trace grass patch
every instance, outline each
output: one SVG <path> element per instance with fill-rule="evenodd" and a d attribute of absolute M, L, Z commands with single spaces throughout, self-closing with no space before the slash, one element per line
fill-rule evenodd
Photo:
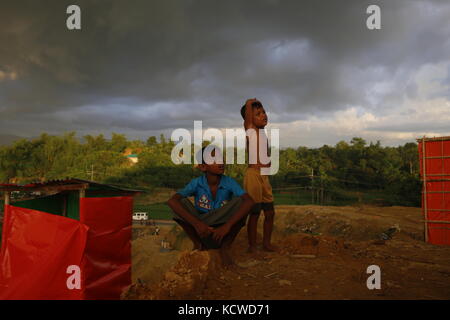
<path fill-rule="evenodd" d="M 274 204 L 277 205 L 306 205 L 311 204 L 311 193 L 301 192 L 299 193 L 274 193 Z"/>
<path fill-rule="evenodd" d="M 329 206 L 340 206 L 353 205 L 358 203 L 382 206 L 400 205 L 407 206 L 414 206 L 413 202 L 402 201 L 399 196 L 384 190 L 363 190 L 365 191 L 356 190 L 334 189 L 335 190 L 326 191 L 324 195 L 324 200 L 322 205 Z M 313 203 L 311 192 L 310 190 L 300 190 L 302 191 L 294 192 L 274 193 L 274 199 L 275 205 L 303 205 L 320 204 L 316 197 Z"/>
<path fill-rule="evenodd" d="M 395 195 L 390 194 L 382 190 L 368 190 L 364 192 L 350 190 L 336 189 L 325 199 L 323 205 L 336 206 L 341 206 L 352 205 L 357 203 L 361 203 L 375 205 L 387 206 L 395 204 L 400 205 L 406 205 L 393 201 L 392 199 Z M 283 193 L 274 193 L 274 201 L 275 205 L 308 205 L 312 204 L 312 198 L 310 190 L 303 190 L 299 192 Z M 140 211 L 148 212 L 150 219 L 172 220 L 172 213 L 170 209 L 165 203 L 161 202 L 162 203 L 146 204 L 135 204 L 133 212 Z M 320 204 L 316 202 L 315 204 Z"/>
<path fill-rule="evenodd" d="M 145 205 L 141 204 L 137 205 L 134 205 L 134 212 L 147 212 L 149 216 L 149 219 L 168 220 L 172 220 L 172 213 L 170 209 L 167 205 L 166 203 L 154 203 L 156 204 L 151 204 Z"/>

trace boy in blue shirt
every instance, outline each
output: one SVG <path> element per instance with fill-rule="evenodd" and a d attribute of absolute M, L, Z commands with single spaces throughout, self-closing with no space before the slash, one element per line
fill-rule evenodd
<path fill-rule="evenodd" d="M 206 174 L 192 180 L 168 200 L 168 206 L 174 211 L 174 219 L 185 231 L 193 243 L 194 250 L 219 249 L 223 264 L 227 266 L 233 263 L 229 251 L 232 243 L 240 230 L 245 224 L 246 217 L 254 204 L 252 199 L 239 185 L 233 178 L 224 175 L 224 166 L 223 161 L 218 161 L 211 164 L 207 164 L 204 157 L 205 146 L 198 157 L 200 170 Z M 216 147 L 210 154 L 215 157 L 216 151 L 221 158 L 220 150 Z M 186 198 L 194 195 L 195 201 L 195 206 Z"/>

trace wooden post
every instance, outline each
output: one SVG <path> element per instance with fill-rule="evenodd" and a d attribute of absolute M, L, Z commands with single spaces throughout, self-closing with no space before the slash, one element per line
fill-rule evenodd
<path fill-rule="evenodd" d="M 10 193 L 9 191 L 5 191 L 4 194 L 4 203 L 5 205 L 9 205 L 10 203 Z"/>
<path fill-rule="evenodd" d="M 67 217 L 67 199 L 68 195 L 66 194 L 64 194 L 63 197 L 63 201 L 62 216 Z"/>
<path fill-rule="evenodd" d="M 425 135 L 422 140 L 422 151 L 423 171 L 423 188 L 424 216 L 424 220 L 425 242 L 428 242 L 428 216 L 427 197 L 427 180 L 426 175 L 427 177 L 426 168 L 426 154 L 425 139 Z"/>
<path fill-rule="evenodd" d="M 311 176 L 311 192 L 312 200 L 312 204 L 314 204 L 314 182 L 313 184 L 314 180 L 314 169 L 312 169 Z"/>
<path fill-rule="evenodd" d="M 81 188 L 83 189 L 79 189 L 79 217 L 81 220 L 81 199 L 84 198 L 85 198 L 85 188 Z"/>

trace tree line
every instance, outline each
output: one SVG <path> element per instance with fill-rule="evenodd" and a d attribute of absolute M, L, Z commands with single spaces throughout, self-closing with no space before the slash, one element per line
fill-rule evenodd
<path fill-rule="evenodd" d="M 77 178 L 150 190 L 161 187 L 177 189 L 182 187 L 191 179 L 201 174 L 193 165 L 174 165 L 171 160 L 171 151 L 175 144 L 162 135 L 158 138 L 153 135 L 146 140 L 128 140 L 124 134 L 113 133 L 110 139 L 106 139 L 102 134 L 95 136 L 87 135 L 79 139 L 74 131 L 59 136 L 55 136 L 44 133 L 36 139 L 25 139 L 19 140 L 10 145 L 0 147 L 0 180 L 4 183 L 23 183 L 56 179 Z M 381 146 L 380 141 L 367 143 L 364 139 L 357 137 L 348 142 L 342 140 L 333 146 L 325 145 L 319 148 L 298 147 L 281 149 L 279 172 L 270 178 L 274 190 L 294 188 L 318 188 L 332 192 L 338 192 L 344 190 L 355 190 L 363 192 L 375 189 L 395 196 L 394 204 L 420 205 L 420 191 L 419 166 L 416 142 L 412 142 L 396 147 Z M 246 165 L 228 164 L 225 172 L 242 183 Z M 138 162 L 133 165 L 126 156 L 135 153 L 138 157 Z"/>

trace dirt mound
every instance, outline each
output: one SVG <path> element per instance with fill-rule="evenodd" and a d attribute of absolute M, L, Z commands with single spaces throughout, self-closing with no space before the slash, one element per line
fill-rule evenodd
<path fill-rule="evenodd" d="M 192 299 L 197 298 L 203 291 L 205 287 L 208 275 L 216 273 L 219 268 L 220 262 L 218 253 L 213 250 L 209 251 L 199 251 L 186 252 L 182 253 L 176 265 L 164 274 L 164 279 L 159 283 L 149 286 L 140 283 L 132 285 L 122 296 L 122 299 L 148 299 L 152 300 L 175 299 Z"/>
<path fill-rule="evenodd" d="M 328 255 L 330 252 L 339 253 L 345 249 L 351 248 L 349 244 L 344 242 L 342 239 L 338 239 L 325 236 L 312 236 L 300 234 L 296 234 L 285 237 L 286 238 L 280 241 L 280 253 L 283 254 L 300 257 L 303 255 L 306 257 L 309 255 L 311 256 Z"/>
<path fill-rule="evenodd" d="M 369 207 L 277 206 L 273 238 L 279 252 L 266 252 L 259 250 L 254 254 L 247 253 L 247 236 L 245 230 L 241 230 L 232 248 L 232 254 L 237 267 L 226 270 L 220 267 L 219 255 L 215 251 L 201 252 L 182 252 L 175 250 L 163 253 L 159 251 L 155 237 L 146 235 L 133 241 L 133 286 L 123 295 L 125 299 L 324 299 L 450 299 L 450 247 L 434 246 L 423 242 L 423 227 L 421 210 L 417 208 L 395 207 L 386 208 Z M 378 265 L 382 273 L 382 290 L 367 290 L 367 267 L 371 265 Z M 177 247 L 183 250 L 190 249 L 190 243 L 178 229 L 168 229 L 160 235 L 180 243 Z M 261 232 L 263 217 L 257 230 Z M 258 245 L 262 235 L 258 234 Z M 136 274 L 144 279 L 137 279 Z"/>
<path fill-rule="evenodd" d="M 423 239 L 422 225 L 420 221 L 421 213 L 421 209 L 417 208 L 395 207 L 388 207 L 384 208 L 365 206 L 326 207 L 316 206 L 278 206 L 277 211 L 276 226 L 277 232 L 285 236 L 290 234 L 305 233 L 316 236 L 320 235 L 324 235 L 341 238 L 354 241 L 362 241 L 377 240 L 383 237 L 383 233 L 392 228 L 402 230 L 402 234 L 414 239 L 419 240 Z"/>
<path fill-rule="evenodd" d="M 159 234 L 154 234 L 155 227 L 151 226 L 133 225 L 132 256 L 132 282 L 138 284 L 151 285 L 162 280 L 166 271 L 175 266 L 180 256 L 181 252 L 192 250 L 192 245 L 187 236 L 178 225 L 167 223 L 159 225 L 160 229 Z M 162 248 L 163 241 L 169 244 L 169 248 Z"/>

